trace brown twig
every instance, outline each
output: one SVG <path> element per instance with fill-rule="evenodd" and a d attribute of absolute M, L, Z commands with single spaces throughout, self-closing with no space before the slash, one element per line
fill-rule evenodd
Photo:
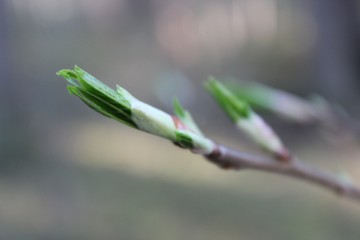
<path fill-rule="evenodd" d="M 297 159 L 294 159 L 288 163 L 276 161 L 270 158 L 265 158 L 234 150 L 218 144 L 217 150 L 206 157 L 208 160 L 222 168 L 227 169 L 233 169 L 237 170 L 242 169 L 249 169 L 262 171 L 284 175 L 306 181 L 316 184 L 345 197 L 360 201 L 360 189 L 353 185 L 351 182 L 345 181 L 338 176 L 334 174 L 320 170 L 310 166 L 303 162 Z"/>

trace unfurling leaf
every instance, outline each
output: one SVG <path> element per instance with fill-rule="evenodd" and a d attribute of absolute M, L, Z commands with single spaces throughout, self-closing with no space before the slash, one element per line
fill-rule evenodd
<path fill-rule="evenodd" d="M 210 140 L 203 136 L 189 113 L 181 107 L 180 103 L 174 102 L 175 111 L 180 120 L 168 114 L 133 97 L 131 94 L 121 87 L 117 86 L 116 91 L 112 89 L 79 67 L 75 66 L 74 69 L 63 69 L 56 74 L 66 79 L 69 84 L 67 88 L 69 93 L 78 97 L 91 108 L 105 116 L 116 120 L 129 126 L 167 139 L 193 151 L 203 154 L 210 154 L 216 145 Z M 184 121 L 180 124 L 186 126 L 184 129 L 179 129 L 178 121 Z"/>

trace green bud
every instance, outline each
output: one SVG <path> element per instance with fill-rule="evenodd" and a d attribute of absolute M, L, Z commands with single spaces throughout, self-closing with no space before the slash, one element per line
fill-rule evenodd
<path fill-rule="evenodd" d="M 75 66 L 73 70 L 68 69 L 60 70 L 57 74 L 66 79 L 69 84 L 67 88 L 70 94 L 74 95 L 80 98 L 83 102 L 96 111 L 105 116 L 116 120 L 134 128 L 165 138 L 195 152 L 203 154 L 208 154 L 212 152 L 215 147 L 214 143 L 202 135 L 196 124 L 193 120 L 190 113 L 183 109 L 179 102 L 175 99 L 174 103 L 175 113 L 179 116 L 180 120 L 137 99 L 124 89 L 119 86 L 116 87 L 116 91 L 112 89 L 89 74 L 80 68 Z"/>
<path fill-rule="evenodd" d="M 286 159 L 288 156 L 288 152 L 282 143 L 280 139 L 268 124 L 258 115 L 251 109 L 247 103 L 235 95 L 234 93 L 221 83 L 212 77 L 210 77 L 205 86 L 215 99 L 231 119 L 235 122 L 236 126 L 248 135 L 252 140 L 263 148 L 277 156 L 282 159 Z"/>

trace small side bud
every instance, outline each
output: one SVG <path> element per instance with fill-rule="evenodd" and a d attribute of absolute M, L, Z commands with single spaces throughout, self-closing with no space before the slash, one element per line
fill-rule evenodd
<path fill-rule="evenodd" d="M 203 134 L 193 119 L 191 114 L 186 110 L 183 108 L 179 101 L 176 97 L 174 97 L 173 102 L 173 107 L 175 115 L 180 119 L 182 123 L 190 129 L 188 130 L 194 131 L 192 132 L 196 133 L 200 135 L 204 135 Z"/>

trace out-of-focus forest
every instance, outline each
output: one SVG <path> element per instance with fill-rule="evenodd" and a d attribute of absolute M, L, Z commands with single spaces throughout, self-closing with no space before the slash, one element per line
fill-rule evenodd
<path fill-rule="evenodd" d="M 203 88 L 202 82 L 210 75 L 260 82 L 305 97 L 317 94 L 340 106 L 355 120 L 359 115 L 360 71 L 360 2 L 355 0 L 196 0 L 61 0 L 0 0 L 0 239 L 8 240 L 73 239 L 250 239 L 274 239 L 359 240 L 360 206 L 356 203 L 340 198 L 312 185 L 275 175 L 246 171 L 242 172 L 222 171 L 201 158 L 170 144 L 165 140 L 136 131 L 97 114 L 76 98 L 67 94 L 65 81 L 55 75 L 56 71 L 78 65 L 113 87 L 118 83 L 140 99 L 171 113 L 172 96 L 177 96 L 185 107 L 189 109 L 205 133 L 216 141 L 250 152 L 261 153 L 258 149 L 239 133 Z M 360 153 L 357 133 L 323 133 L 312 127 L 291 124 L 265 113 L 264 117 L 272 125 L 295 154 L 310 163 L 335 172 L 345 172 L 360 185 Z"/>

